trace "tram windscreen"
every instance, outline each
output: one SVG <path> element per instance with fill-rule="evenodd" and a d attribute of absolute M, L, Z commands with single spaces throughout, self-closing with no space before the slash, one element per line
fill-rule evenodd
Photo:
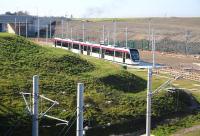
<path fill-rule="evenodd" d="M 138 50 L 134 49 L 130 49 L 130 51 L 131 57 L 133 61 L 138 61 L 139 59 L 139 54 Z"/>

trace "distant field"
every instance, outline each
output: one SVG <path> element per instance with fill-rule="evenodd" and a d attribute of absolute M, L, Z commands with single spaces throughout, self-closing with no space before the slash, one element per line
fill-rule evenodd
<path fill-rule="evenodd" d="M 73 21 L 69 21 L 69 28 L 73 27 L 74 33 L 74 37 L 79 36 L 77 35 L 81 36 L 82 32 L 82 24 L 84 21 L 85 27 L 85 35 L 91 38 L 94 37 L 102 38 L 102 26 L 105 25 L 105 34 L 108 34 L 108 30 L 109 31 L 111 40 L 112 42 L 113 32 L 113 21 L 116 20 L 116 24 L 117 28 L 116 30 L 117 40 L 125 40 L 125 29 L 127 26 L 128 30 L 128 40 L 135 40 L 148 39 L 149 21 L 150 19 L 151 28 L 153 28 L 156 36 L 156 39 L 159 40 L 166 38 L 177 41 L 185 41 L 186 39 L 186 33 L 188 30 L 189 34 L 189 42 L 200 42 L 200 18 L 196 17 L 192 18 L 178 18 L 173 17 L 169 18 L 115 18 L 117 19 L 111 18 L 106 18 L 98 19 L 100 18 L 86 19 L 76 19 Z M 67 33 L 67 24 L 65 21 L 64 26 L 64 30 L 66 35 L 70 35 L 70 29 Z M 61 27 L 62 26 L 58 25 L 56 30 L 56 34 L 61 34 Z"/>

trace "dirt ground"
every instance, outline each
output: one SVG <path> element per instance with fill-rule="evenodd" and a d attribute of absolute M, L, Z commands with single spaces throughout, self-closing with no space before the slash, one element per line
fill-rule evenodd
<path fill-rule="evenodd" d="M 186 55 L 179 54 L 175 54 L 163 52 L 155 52 L 155 61 L 156 63 L 163 64 L 172 68 L 176 69 L 189 70 L 193 70 L 191 71 L 196 72 L 200 73 L 200 56 Z M 141 60 L 143 60 L 148 62 L 152 62 L 152 52 L 150 51 L 140 51 Z"/>

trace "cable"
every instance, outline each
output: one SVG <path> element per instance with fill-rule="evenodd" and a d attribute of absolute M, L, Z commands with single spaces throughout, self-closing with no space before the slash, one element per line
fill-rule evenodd
<path fill-rule="evenodd" d="M 66 128 L 68 126 L 66 125 L 60 132 L 57 136 L 61 136 L 61 135 Z M 71 122 L 72 119 L 76 113 L 76 109 L 75 109 L 71 118 L 70 118 L 69 122 Z M 71 127 L 70 125 L 69 129 Z M 73 124 L 73 123 L 72 122 L 72 124 Z M 67 131 L 68 131 L 68 130 L 67 129 Z"/>
<path fill-rule="evenodd" d="M 22 117 L 17 120 L 17 124 L 8 129 L 8 131 L 3 135 L 6 136 L 11 136 L 16 128 L 21 125 L 22 121 L 19 121 L 24 117 Z M 22 114 L 26 113 L 26 109 L 24 109 L 22 113 Z M 12 129 L 12 127 L 13 127 L 13 128 Z"/>
<path fill-rule="evenodd" d="M 70 126 L 64 134 L 63 136 L 65 136 L 72 126 L 76 120 L 76 118 L 75 118 Z"/>

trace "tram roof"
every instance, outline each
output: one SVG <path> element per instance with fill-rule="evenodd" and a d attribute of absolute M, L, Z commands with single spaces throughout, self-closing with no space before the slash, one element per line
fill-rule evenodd
<path fill-rule="evenodd" d="M 111 46 L 108 45 L 108 46 L 97 44 L 95 44 L 87 42 L 74 41 L 70 39 L 55 38 L 54 37 L 55 40 L 71 43 L 84 45 L 82 46 L 90 46 L 96 48 L 94 47 L 98 48 L 102 48 L 107 50 L 114 51 L 122 52 L 129 53 L 129 49 L 125 48 L 123 48 Z"/>

